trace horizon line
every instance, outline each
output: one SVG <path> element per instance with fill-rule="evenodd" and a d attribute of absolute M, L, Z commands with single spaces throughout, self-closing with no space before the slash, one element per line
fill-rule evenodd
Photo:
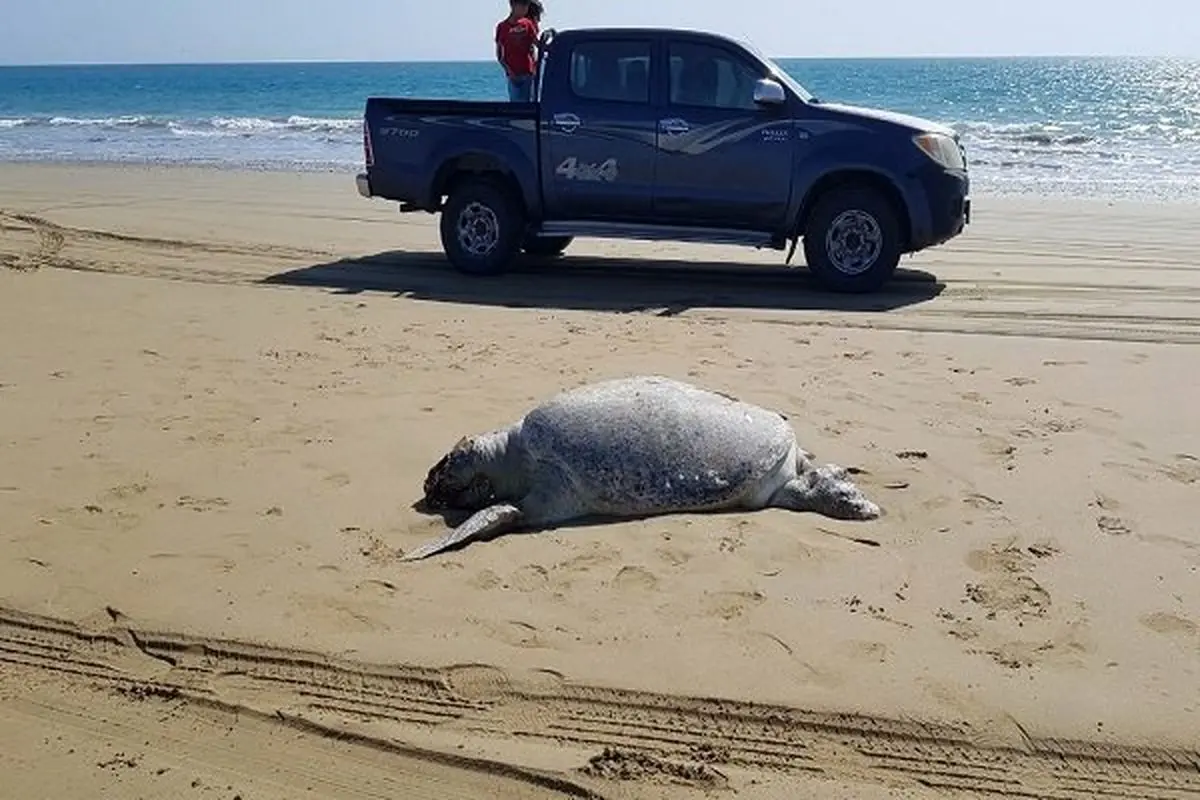
<path fill-rule="evenodd" d="M 407 59 L 267 58 L 247 60 L 151 61 L 57 61 L 10 63 L 0 62 L 0 69 L 76 67 L 224 66 L 311 65 L 416 64 L 445 65 L 491 64 L 491 59 L 466 59 L 428 58 Z M 1127 59 L 1200 61 L 1200 55 L 1115 53 L 1011 53 L 980 55 L 956 54 L 853 55 L 793 56 L 768 56 L 774 61 L 897 61 L 930 60 L 963 61 L 978 60 L 1051 59 L 1089 59 L 1122 60 Z"/>

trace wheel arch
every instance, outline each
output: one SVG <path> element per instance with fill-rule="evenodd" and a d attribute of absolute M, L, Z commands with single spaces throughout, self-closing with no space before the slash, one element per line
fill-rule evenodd
<path fill-rule="evenodd" d="M 526 214 L 535 213 L 539 195 L 535 187 L 525 185 L 536 178 L 536 169 L 519 153 L 496 152 L 490 145 L 488 149 L 472 148 L 448 154 L 442 158 L 430 181 L 430 204 L 440 210 L 444 200 L 462 181 L 474 179 L 486 179 L 501 187 L 517 201 Z"/>
<path fill-rule="evenodd" d="M 908 250 L 913 238 L 913 222 L 908 202 L 900 187 L 887 175 L 877 170 L 866 167 L 848 167 L 832 170 L 820 176 L 813 184 L 802 201 L 795 220 L 793 235 L 802 236 L 806 230 L 814 210 L 822 198 L 833 191 L 848 188 L 861 188 L 875 190 L 885 198 L 896 214 L 899 229 L 901 249 Z"/>

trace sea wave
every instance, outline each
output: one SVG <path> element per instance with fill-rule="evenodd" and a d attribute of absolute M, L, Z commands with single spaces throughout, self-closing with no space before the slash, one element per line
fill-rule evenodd
<path fill-rule="evenodd" d="M 1114 119 L 1101 122 L 1096 120 L 1081 120 L 1046 122 L 1000 123 L 985 121 L 963 121 L 951 123 L 961 136 L 986 142 L 1013 143 L 1042 147 L 1077 146 L 1110 143 L 1160 143 L 1165 145 L 1192 144 L 1200 140 L 1200 125 L 1161 122 L 1156 124 L 1136 123 Z"/>
<path fill-rule="evenodd" d="M 269 134 L 358 134 L 362 117 L 330 117 L 299 115 L 272 117 L 260 116 L 163 117 L 146 115 L 123 115 L 106 117 L 28 116 L 0 119 L 0 130 L 23 128 L 82 128 L 91 129 L 163 131 L 182 136 L 249 136 Z M 1003 123 L 978 120 L 950 122 L 965 140 L 988 144 L 1003 144 L 1042 148 L 1087 147 L 1135 141 L 1166 144 L 1193 144 L 1200 141 L 1200 125 L 1134 122 L 1122 124 L 1114 121 L 1072 120 L 1045 122 Z"/>
<path fill-rule="evenodd" d="M 308 133 L 331 134 L 356 132 L 361 125 L 361 118 L 328 118 L 294 115 L 279 118 L 249 117 L 168 118 L 139 115 L 88 118 L 84 117 L 53 116 L 10 118 L 0 118 L 0 129 L 33 128 L 84 128 L 88 129 L 164 131 L 181 135 L 250 135 L 268 133 Z"/>
<path fill-rule="evenodd" d="M 362 164 L 361 116 L 328 114 L 233 115 L 177 113 L 159 116 L 147 114 L 36 114 L 22 109 L 0 118 L 0 160 L 124 163 L 171 163 L 245 168 L 322 169 L 351 170 Z M 974 185 L 982 192 L 1034 191 L 1048 194 L 1089 192 L 1118 196 L 1168 196 L 1200 199 L 1200 120 L 1186 117 L 1167 122 L 1114 116 L 1100 121 L 1081 114 L 1076 118 L 1019 122 L 989 120 L 985 117 L 945 120 L 959 132 L 967 150 Z"/>

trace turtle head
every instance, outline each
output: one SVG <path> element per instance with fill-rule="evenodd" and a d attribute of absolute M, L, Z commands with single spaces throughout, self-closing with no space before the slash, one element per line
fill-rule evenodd
<path fill-rule="evenodd" d="M 849 479 L 848 469 L 835 465 L 827 465 L 815 469 L 809 474 L 810 490 L 810 500 L 815 510 L 834 519 L 865 521 L 879 518 L 882 514 L 881 509 L 866 497 L 865 493 Z"/>
<path fill-rule="evenodd" d="M 450 509 L 475 511 L 493 504 L 496 498 L 496 492 L 492 482 L 484 468 L 487 459 L 473 438 L 468 437 L 461 440 L 429 470 L 424 482 L 424 503 L 431 510 L 441 510 Z"/>

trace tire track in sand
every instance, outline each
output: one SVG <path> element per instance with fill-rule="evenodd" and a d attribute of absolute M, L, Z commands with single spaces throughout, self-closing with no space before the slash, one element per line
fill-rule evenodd
<path fill-rule="evenodd" d="M 57 268 L 216 284 L 374 290 L 452 302 L 509 304 L 592 309 L 610 309 L 723 320 L 733 315 L 773 324 L 1155 343 L 1200 344 L 1200 268 L 1165 258 L 1155 267 L 1142 263 L 1126 265 L 1115 255 L 1109 257 L 1105 283 L 1082 270 L 1077 278 L 1061 268 L 1039 281 L 1040 271 L 1023 280 L 983 268 L 969 279 L 946 279 L 943 291 L 933 298 L 927 281 L 899 276 L 882 294 L 865 297 L 834 297 L 815 293 L 805 271 L 751 266 L 731 268 L 641 260 L 572 258 L 548 264 L 524 264 L 506 276 L 502 286 L 463 279 L 451 270 L 439 253 L 395 254 L 339 259 L 331 252 L 274 245 L 190 241 L 67 227 L 30 214 L 0 211 L 0 265 L 18 269 Z M 797 302 L 778 302 L 790 296 Z"/>
<path fill-rule="evenodd" d="M 385 723 L 390 731 L 412 731 L 411 741 L 440 729 L 486 737 L 512 737 L 681 759 L 702 751 L 712 761 L 744 767 L 919 784 L 926 787 L 998 797 L 1037 800 L 1090 800 L 1094 798 L 1169 800 L 1200 797 L 1200 752 L 1026 737 L 1024 748 L 979 745 L 966 726 L 821 712 L 716 699 L 702 699 L 575 685 L 549 673 L 538 681 L 521 681 L 485 664 L 437 669 L 403 665 L 370 665 L 307 652 L 120 627 L 90 631 L 68 622 L 0 609 L 0 662 L 69 676 L 139 696 L 168 696 L 245 710 L 328 735 L 348 724 Z M 528 780 L 553 781 L 510 767 Z M 384 746 L 364 734 L 365 744 Z"/>

